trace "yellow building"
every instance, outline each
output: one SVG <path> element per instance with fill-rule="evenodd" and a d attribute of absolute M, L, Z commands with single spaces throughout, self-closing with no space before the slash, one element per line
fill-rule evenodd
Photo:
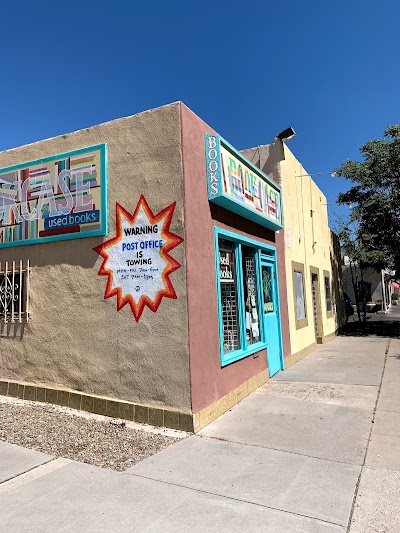
<path fill-rule="evenodd" d="M 280 184 L 282 191 L 284 224 L 285 256 L 285 272 L 287 292 L 289 329 L 291 354 L 284 363 L 288 366 L 314 350 L 317 344 L 327 342 L 333 338 L 345 319 L 340 273 L 340 248 L 337 238 L 331 231 L 328 224 L 327 201 L 325 196 L 284 142 L 277 139 L 270 145 L 262 146 L 243 151 L 243 155 L 262 169 L 264 173 L 275 179 Z"/>

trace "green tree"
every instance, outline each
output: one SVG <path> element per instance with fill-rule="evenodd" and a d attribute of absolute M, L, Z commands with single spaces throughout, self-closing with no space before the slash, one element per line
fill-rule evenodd
<path fill-rule="evenodd" d="M 358 318 L 359 321 L 366 322 L 366 303 L 363 289 L 360 293 L 360 283 L 363 287 L 365 269 L 370 266 L 370 260 L 369 253 L 361 240 L 356 237 L 352 222 L 346 221 L 341 221 L 337 229 L 337 233 L 342 249 L 344 256 L 344 267 L 342 275 L 344 290 L 347 291 L 350 284 L 353 290 Z"/>
<path fill-rule="evenodd" d="M 338 197 L 338 204 L 353 204 L 351 215 L 351 221 L 356 223 L 356 229 L 353 238 L 362 245 L 367 263 L 378 270 L 385 268 L 389 268 L 400 272 L 400 125 L 388 126 L 381 140 L 370 140 L 359 148 L 364 161 L 353 161 L 349 160 L 336 170 L 337 175 L 352 181 L 354 185 L 345 193 L 340 193 Z"/>

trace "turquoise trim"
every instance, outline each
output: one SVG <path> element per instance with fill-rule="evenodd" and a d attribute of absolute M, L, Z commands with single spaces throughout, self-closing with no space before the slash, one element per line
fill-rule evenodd
<path fill-rule="evenodd" d="M 103 230 L 97 230 L 90 233 L 88 232 L 77 234 L 69 234 L 57 236 L 57 238 L 53 237 L 49 237 L 19 241 L 3 243 L 0 243 L 0 248 L 6 248 L 10 247 L 30 245 L 37 244 L 41 244 L 49 242 L 60 241 L 91 237 L 100 236 L 104 236 L 106 233 L 103 232 Z"/>
<path fill-rule="evenodd" d="M 272 266 L 274 274 L 274 293 L 276 296 L 277 307 L 278 313 L 278 324 L 279 336 L 280 358 L 280 366 L 281 370 L 284 370 L 284 360 L 283 347 L 282 328 L 281 317 L 280 304 L 279 281 L 277 264 L 276 257 L 273 260 L 264 256 L 261 258 L 260 269 L 262 264 Z"/>
<path fill-rule="evenodd" d="M 270 186 L 274 188 L 281 193 L 281 188 L 277 184 L 261 171 L 261 170 L 248 160 L 239 152 L 228 142 L 224 139 L 220 137 L 220 142 L 225 148 L 234 153 L 237 158 L 241 160 L 241 162 L 247 166 L 262 179 L 267 182 Z"/>
<path fill-rule="evenodd" d="M 256 262 L 257 284 L 257 289 L 260 301 L 261 301 L 261 305 L 260 326 L 260 337 L 265 340 L 265 334 L 266 336 L 265 327 L 263 316 L 264 318 L 263 297 L 262 275 L 261 264 L 261 250 L 259 247 L 256 251 L 257 263 Z"/>
<path fill-rule="evenodd" d="M 283 209 L 283 199 L 284 191 L 281 190 L 280 199 L 280 206 L 282 230 L 285 226 L 285 219 Z"/>
<path fill-rule="evenodd" d="M 238 203 L 228 196 L 223 195 L 221 196 L 216 196 L 212 199 L 208 198 L 212 202 L 238 214 L 243 217 L 271 230 L 275 232 L 283 228 L 283 226 L 276 223 L 260 215 L 249 207 L 243 204 Z"/>
<path fill-rule="evenodd" d="M 245 315 L 244 301 L 243 278 L 242 257 L 242 253 L 241 246 L 236 243 L 235 250 L 236 265 L 237 285 L 238 312 L 239 324 L 239 330 L 240 334 L 239 341 L 241 348 L 240 352 L 245 353 L 248 347 L 247 341 L 245 321 L 243 318 Z M 229 354 L 224 354 L 225 356 Z"/>
<path fill-rule="evenodd" d="M 96 145 L 100 147 L 101 154 L 101 158 L 102 162 L 101 166 L 102 170 L 102 174 L 104 181 L 104 189 L 101 194 L 102 216 L 102 220 L 101 235 L 108 235 L 108 175 L 107 171 L 108 165 L 108 150 L 106 144 Z"/>
<path fill-rule="evenodd" d="M 266 244 L 257 240 L 248 238 L 243 236 L 224 229 L 218 227 L 214 227 L 214 230 L 218 233 L 227 237 L 232 240 L 244 242 L 245 244 L 249 243 L 250 245 L 258 247 L 262 250 L 267 250 L 276 253 L 276 249 L 274 246 Z"/>
<path fill-rule="evenodd" d="M 229 352 L 224 355 L 223 362 L 221 358 L 221 367 L 227 366 L 227 365 L 247 357 L 253 354 L 266 348 L 267 344 L 264 342 L 260 342 L 253 345 L 245 350 L 238 350 L 233 352 Z"/>
<path fill-rule="evenodd" d="M 279 343 L 281 355 L 281 364 L 283 369 L 282 330 L 281 330 L 280 307 L 276 261 L 276 248 L 258 241 L 244 237 L 218 227 L 214 227 L 215 260 L 218 304 L 219 338 L 220 352 L 220 358 L 222 367 L 249 356 L 266 348 L 267 344 L 265 340 L 265 332 L 263 320 L 263 306 L 261 268 L 261 263 L 266 263 L 272 265 L 275 273 L 274 290 L 277 298 L 278 314 Z M 235 252 L 237 287 L 238 309 L 239 321 L 240 349 L 232 352 L 224 353 L 223 344 L 223 330 L 221 297 L 218 241 L 219 237 L 225 238 L 236 243 Z M 243 279 L 241 248 L 242 244 L 256 248 L 255 252 L 257 281 L 259 324 L 261 341 L 255 344 L 248 345 L 246 335 L 244 306 Z M 265 256 L 261 255 L 263 251 L 267 251 L 271 255 Z"/>
<path fill-rule="evenodd" d="M 106 144 L 100 144 L 73 151 L 66 152 L 52 156 L 35 160 L 29 161 L 24 163 L 3 168 L 0 169 L 0 174 L 11 171 L 20 169 L 26 167 L 30 165 L 35 165 L 57 160 L 60 159 L 64 159 L 68 156 L 73 156 L 82 154 L 91 151 L 99 149 L 101 151 L 103 151 L 104 156 Z"/>
<path fill-rule="evenodd" d="M 215 254 L 216 270 L 216 279 L 218 303 L 218 314 L 219 318 L 218 322 L 219 326 L 219 334 L 220 354 L 223 354 L 223 325 L 221 317 L 222 317 L 221 300 L 221 293 L 220 274 L 219 255 L 218 238 L 219 234 L 215 230 L 214 237 L 214 248 L 216 252 Z"/>
<path fill-rule="evenodd" d="M 280 308 L 280 304 L 279 281 L 279 277 L 278 272 L 277 263 L 276 261 L 274 266 L 275 270 L 275 285 L 277 301 L 278 309 L 278 324 L 279 334 L 280 352 L 281 366 L 281 370 L 284 370 L 285 367 L 284 362 L 283 338 L 282 331 L 281 313 Z"/>
<path fill-rule="evenodd" d="M 100 190 L 101 192 L 101 217 L 100 228 L 93 231 L 87 231 L 80 233 L 73 233 L 53 236 L 0 243 L 0 249 L 4 248 L 51 242 L 61 241 L 91 237 L 102 236 L 108 234 L 108 220 L 107 197 L 108 191 L 107 160 L 107 147 L 105 143 L 96 145 L 43 158 L 25 162 L 20 164 L 7 167 L 0 169 L 0 178 L 2 174 L 14 171 L 31 166 L 43 164 L 61 159 L 65 159 L 97 150 L 100 150 L 100 160 L 102 181 Z"/>

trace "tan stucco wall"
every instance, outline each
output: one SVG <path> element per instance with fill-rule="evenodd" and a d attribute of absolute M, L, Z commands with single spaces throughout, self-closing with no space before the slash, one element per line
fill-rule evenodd
<path fill-rule="evenodd" d="M 283 197 L 283 206 L 285 229 L 285 256 L 291 347 L 292 354 L 299 352 L 315 342 L 310 267 L 318 268 L 319 272 L 318 277 L 321 307 L 322 331 L 324 337 L 331 335 L 338 328 L 334 296 L 335 292 L 332 286 L 331 233 L 328 224 L 327 199 L 286 145 L 284 145 L 284 157 L 280 163 L 280 171 L 282 179 Z M 304 264 L 304 285 L 306 305 L 307 326 L 297 329 L 296 325 L 292 262 Z M 326 307 L 324 276 L 324 271 L 328 272 L 330 277 L 333 312 L 328 314 Z"/>
<path fill-rule="evenodd" d="M 285 272 L 287 291 L 291 357 L 287 358 L 287 365 L 308 353 L 315 343 L 311 286 L 311 266 L 319 275 L 319 288 L 321 307 L 320 320 L 322 327 L 320 342 L 328 341 L 332 336 L 346 321 L 342 287 L 340 246 L 337 238 L 328 227 L 327 203 L 326 198 L 287 146 L 277 138 L 269 145 L 264 145 L 241 151 L 245 156 L 281 186 L 283 199 Z M 301 266 L 305 276 L 304 280 L 307 317 L 300 325 L 308 324 L 304 327 L 296 328 L 293 283 L 293 264 L 297 267 Z M 324 271 L 329 274 L 331 286 L 332 312 L 327 312 L 324 281 Z"/>
<path fill-rule="evenodd" d="M 97 275 L 102 259 L 91 249 L 115 234 L 115 203 L 119 203 L 132 213 L 142 193 L 155 213 L 177 201 L 170 231 L 184 238 L 180 117 L 179 103 L 37 143 L 0 153 L 0 168 L 102 143 L 107 143 L 108 159 L 108 195 L 109 237 L 96 237 L 1 249 L 0 261 L 30 260 L 32 265 L 30 298 L 32 315 L 29 323 L 22 328 L 3 325 L 0 343 L 0 366 L 10 375 L 22 380 L 66 387 L 85 392 L 156 406 L 163 406 L 186 412 L 191 411 L 185 264 L 185 241 L 170 253 L 183 266 L 170 276 L 178 299 L 164 298 L 156 314 L 146 308 L 137 324 L 128 306 L 117 312 L 115 298 L 103 299 L 107 277 Z"/>

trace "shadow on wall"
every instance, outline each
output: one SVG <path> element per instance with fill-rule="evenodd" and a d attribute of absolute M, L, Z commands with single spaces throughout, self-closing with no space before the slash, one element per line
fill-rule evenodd
<path fill-rule="evenodd" d="M 271 178 L 278 186 L 282 187 L 280 172 L 280 163 L 285 159 L 284 152 L 284 148 L 283 144 L 279 139 L 275 139 L 272 144 L 260 146 L 255 148 L 241 151 L 241 152 L 250 162 L 261 170 L 265 174 Z"/>
<path fill-rule="evenodd" d="M 63 271 L 63 267 L 80 267 L 84 269 L 95 269 L 97 275 L 96 261 L 99 259 L 99 255 L 92 249 L 102 243 L 105 237 L 100 236 L 98 237 L 92 237 L 39 244 L 5 248 L 0 249 L 0 260 L 3 267 L 7 261 L 9 270 L 14 260 L 18 267 L 22 259 L 25 268 L 28 259 L 33 270 L 50 267 L 57 267 L 61 276 Z M 0 320 L 0 338 L 19 340 L 23 338 L 25 331 L 29 331 L 29 324 L 27 324 L 25 318 L 20 322 L 17 316 L 13 322 L 10 315 L 5 323 L 4 316 Z M 1 373 L 1 360 L 0 362 L 0 375 Z"/>
<path fill-rule="evenodd" d="M 282 186 L 280 175 L 280 163 L 285 159 L 284 152 L 284 145 L 280 140 L 276 139 L 269 147 L 269 152 L 268 157 L 265 162 L 261 161 L 262 165 L 261 169 L 266 175 L 271 176 L 278 185 Z"/>
<path fill-rule="evenodd" d="M 26 321 L 24 318 L 20 324 L 18 321 L 13 322 L 12 323 L 10 319 L 6 324 L 3 320 L 0 323 L 0 338 L 3 337 L 10 339 L 22 340 L 24 333 L 26 325 Z M 0 371 L 1 369 L 1 363 L 0 365 Z"/>
<path fill-rule="evenodd" d="M 239 231 L 245 232 L 264 240 L 268 240 L 275 244 L 275 234 L 274 232 L 238 215 L 210 202 L 210 211 L 212 219 L 232 228 Z"/>
<path fill-rule="evenodd" d="M 342 283 L 341 256 L 340 242 L 337 236 L 331 231 L 331 246 L 330 257 L 332 277 L 331 284 L 332 305 L 335 310 L 335 329 L 337 330 L 346 324 L 346 318 L 344 297 Z"/>
<path fill-rule="evenodd" d="M 101 244 L 106 237 L 100 236 L 98 237 L 91 237 L 31 245 L 6 248 L 0 249 L 0 260 L 3 264 L 7 261 L 9 264 L 13 261 L 19 262 L 21 259 L 25 264 L 29 259 L 31 267 L 41 267 L 62 265 L 79 266 L 86 269 L 93 268 L 99 256 L 92 249 Z"/>

